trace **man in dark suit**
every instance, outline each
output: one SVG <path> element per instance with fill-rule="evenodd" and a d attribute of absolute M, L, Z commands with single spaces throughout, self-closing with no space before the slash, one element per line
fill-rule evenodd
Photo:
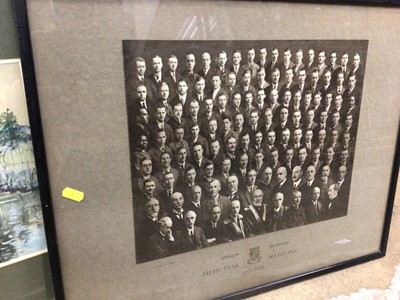
<path fill-rule="evenodd" d="M 261 70 L 261 68 L 265 69 L 267 65 L 267 49 L 265 47 L 261 47 L 259 50 L 259 61 L 258 59 L 257 63 L 260 67 Z"/>
<path fill-rule="evenodd" d="M 174 237 L 172 230 L 173 223 L 171 218 L 166 216 L 167 217 L 162 217 L 159 221 L 159 228 L 158 232 L 153 234 L 149 239 L 147 245 L 147 250 L 146 252 L 147 256 L 147 260 L 153 260 L 163 258 L 180 253 L 179 252 L 179 243 Z"/>
<path fill-rule="evenodd" d="M 148 92 L 147 96 L 150 101 L 151 101 L 158 96 L 156 95 L 152 95 L 151 92 L 151 83 L 149 79 L 145 76 L 146 70 L 146 63 L 144 58 L 142 57 L 136 57 L 135 60 L 134 70 L 133 74 L 129 77 L 129 84 L 127 84 L 127 98 L 129 99 L 128 103 L 134 103 L 138 96 L 137 93 L 137 88 L 141 85 L 145 85 L 146 88 Z"/>
<path fill-rule="evenodd" d="M 205 86 L 204 88 L 204 92 L 205 94 L 209 94 L 212 90 L 212 78 L 214 74 L 214 72 L 211 68 L 211 57 L 209 53 L 205 51 L 202 55 L 202 67 L 198 74 L 199 74 L 199 76 L 203 78 Z M 198 80 L 197 78 L 196 81 Z"/>
<path fill-rule="evenodd" d="M 195 73 L 194 72 L 195 62 L 195 58 L 194 54 L 191 53 L 186 55 L 186 67 L 185 71 L 182 72 L 182 76 L 185 80 L 188 86 L 188 94 L 191 95 L 193 94 L 195 83 L 195 81 L 199 75 Z"/>
<path fill-rule="evenodd" d="M 305 223 L 309 224 L 317 222 L 322 221 L 324 217 L 323 214 L 323 206 L 321 202 L 319 201 L 320 197 L 320 189 L 319 187 L 315 187 L 314 186 L 312 199 L 307 203 L 304 204 L 306 217 L 307 222 Z"/>
<path fill-rule="evenodd" d="M 334 51 L 333 50 L 330 54 L 329 59 L 329 63 L 327 67 L 327 69 L 333 73 L 338 67 L 339 69 L 339 65 L 337 63 L 336 65 L 337 57 L 337 53 Z"/>
<path fill-rule="evenodd" d="M 215 205 L 211 208 L 210 215 L 211 216 L 209 220 L 205 222 L 203 226 L 204 234 L 210 246 L 227 242 L 229 242 L 229 240 L 227 236 L 226 228 L 223 222 L 220 218 L 221 218 L 221 209 L 219 205 Z"/>
<path fill-rule="evenodd" d="M 182 79 L 182 77 L 177 71 L 178 64 L 178 60 L 176 56 L 175 55 L 171 55 L 168 59 L 168 69 L 164 74 L 164 79 L 167 84 L 168 84 L 170 92 L 172 99 L 175 95 L 177 91 L 177 86 L 178 82 Z"/>
<path fill-rule="evenodd" d="M 240 200 L 233 200 L 230 204 L 230 213 L 228 217 L 224 221 L 229 240 L 237 240 L 245 238 L 252 236 L 252 234 L 248 226 L 243 217 L 240 213 L 241 208 L 240 207 Z"/>
<path fill-rule="evenodd" d="M 246 70 L 242 65 L 241 67 L 241 59 L 242 61 L 241 51 L 239 50 L 235 50 L 237 51 L 234 51 L 232 59 L 232 66 L 230 67 L 230 71 L 235 73 L 236 75 L 236 79 L 237 83 L 241 83 L 243 75 Z"/>
<path fill-rule="evenodd" d="M 193 99 L 191 94 L 188 91 L 188 85 L 185 79 L 181 79 L 178 83 L 177 91 L 177 95 L 172 99 L 171 104 L 172 106 L 176 103 L 181 103 L 183 111 L 182 112 L 183 117 L 187 118 L 190 114 L 190 104 Z"/>
<path fill-rule="evenodd" d="M 308 52 L 308 59 L 306 64 L 305 65 L 305 69 L 307 77 L 310 77 L 313 69 L 316 67 L 317 63 L 315 60 L 315 53 L 314 49 L 309 49 Z"/>
<path fill-rule="evenodd" d="M 163 64 L 160 56 L 157 55 L 152 58 L 152 61 L 153 73 L 148 77 L 151 83 L 152 96 L 153 95 L 159 95 L 162 82 L 165 81 L 162 71 Z"/>
<path fill-rule="evenodd" d="M 326 214 L 326 219 L 331 219 L 341 217 L 347 215 L 347 208 L 348 202 L 344 199 L 338 197 L 338 187 L 335 183 L 329 187 L 328 192 L 329 201 L 326 206 L 325 208 Z"/>
<path fill-rule="evenodd" d="M 205 88 L 205 81 L 204 77 L 200 76 L 196 78 L 195 85 L 195 91 L 193 95 L 192 99 L 195 100 L 194 102 L 198 103 L 199 107 L 198 113 L 197 116 L 201 116 L 205 111 L 205 105 L 204 101 L 209 93 L 209 91 L 206 91 Z"/>
<path fill-rule="evenodd" d="M 351 76 L 355 76 L 357 83 L 358 87 L 362 87 L 363 83 L 364 75 L 364 71 L 362 65 L 360 64 L 361 60 L 360 54 L 359 53 L 355 53 L 353 59 L 353 67 L 350 72 L 348 78 L 350 79 Z"/>
<path fill-rule="evenodd" d="M 282 204 L 287 207 L 291 205 L 293 189 L 293 185 L 291 181 L 291 179 L 287 178 L 287 171 L 285 167 L 279 167 L 277 170 L 277 183 L 275 187 L 273 189 L 271 193 L 272 198 L 271 196 L 270 202 L 272 205 L 274 197 L 277 193 L 281 193 L 283 196 L 282 200 L 283 202 Z"/>
<path fill-rule="evenodd" d="M 196 212 L 189 210 L 184 214 L 184 218 L 185 228 L 181 232 L 177 232 L 176 235 L 180 243 L 179 247 L 181 248 L 182 252 L 185 252 L 204 248 L 209 247 L 209 245 L 205 236 L 202 228 L 195 226 L 196 218 Z"/>
<path fill-rule="evenodd" d="M 256 177 L 257 175 L 255 169 L 251 169 L 247 172 L 246 177 L 246 181 L 245 185 L 241 188 L 239 190 L 239 199 L 241 203 L 242 212 L 248 207 L 252 204 L 252 197 L 253 193 L 257 188 L 256 184 L 255 186 L 256 181 Z"/>
<path fill-rule="evenodd" d="M 211 208 L 215 205 L 219 206 L 221 210 L 221 218 L 225 219 L 229 214 L 229 207 L 230 203 L 229 198 L 220 194 L 221 189 L 221 185 L 219 181 L 217 179 L 213 179 L 210 184 L 209 187 L 209 197 L 206 199 L 205 204 L 207 208 L 206 212 L 211 212 Z M 206 215 L 204 219 L 207 220 L 211 218 L 211 216 L 210 215 Z"/>
<path fill-rule="evenodd" d="M 226 66 L 227 59 L 227 55 L 225 51 L 220 51 L 216 60 L 217 62 L 217 66 L 215 67 L 214 74 L 219 75 L 221 79 L 221 85 L 222 87 L 228 84 L 228 77 L 229 71 L 227 67 Z"/>
<path fill-rule="evenodd" d="M 300 205 L 302 200 L 302 193 L 299 191 L 293 191 L 293 203 L 285 212 L 286 224 L 288 228 L 296 227 L 301 226 L 307 224 L 306 215 L 304 207 Z"/>
<path fill-rule="evenodd" d="M 207 207 L 205 204 L 205 200 L 203 197 L 203 191 L 200 185 L 194 185 L 192 189 L 192 196 L 190 200 L 191 201 L 185 201 L 185 211 L 192 211 L 196 213 L 196 217 L 195 226 L 202 227 L 205 220 L 205 216 L 207 215 Z"/>
<path fill-rule="evenodd" d="M 303 62 L 303 51 L 302 49 L 298 49 L 295 54 L 295 60 L 293 69 L 294 81 L 298 82 L 298 78 L 299 72 L 305 68 L 305 66 Z"/>
<path fill-rule="evenodd" d="M 184 205 L 185 200 L 183 194 L 179 192 L 176 192 L 172 194 L 170 199 L 171 207 L 172 208 L 168 215 L 169 215 L 173 223 L 173 225 L 172 229 L 175 231 L 183 231 L 185 228 L 184 218 L 184 214 L 185 212 L 183 207 Z"/>
<path fill-rule="evenodd" d="M 160 87 L 160 95 L 155 101 L 154 108 L 155 106 L 156 112 L 156 118 L 158 113 L 157 111 L 157 107 L 164 107 L 165 109 L 165 113 L 164 122 L 168 122 L 171 117 L 172 119 L 173 114 L 172 113 L 172 107 L 169 102 L 170 100 L 170 89 L 167 83 L 163 82 Z"/>
<path fill-rule="evenodd" d="M 173 173 L 168 172 L 164 174 L 163 189 L 158 193 L 157 198 L 160 202 L 160 207 L 163 207 L 166 212 L 170 212 L 172 210 L 171 203 L 170 199 L 172 194 L 176 191 L 176 183 L 178 179 L 178 177 L 174 177 Z"/>
<path fill-rule="evenodd" d="M 343 74 L 343 78 L 344 82 L 347 82 L 348 77 L 350 73 L 350 69 L 347 65 L 348 63 L 349 57 L 347 52 L 343 52 L 341 58 L 341 63 L 339 67 L 335 70 L 332 77 L 333 77 L 333 82 L 335 83 L 337 82 L 338 74 L 341 73 Z"/>
<path fill-rule="evenodd" d="M 283 206 L 284 196 L 282 193 L 278 192 L 277 193 L 273 195 L 273 209 L 270 210 L 266 218 L 267 220 L 267 232 L 273 232 L 281 230 L 287 228 L 285 214 L 287 207 Z"/>
<path fill-rule="evenodd" d="M 204 167 L 207 163 L 211 163 L 208 159 L 204 157 L 204 150 L 202 144 L 198 142 L 197 142 L 193 144 L 192 148 L 192 152 L 193 156 L 192 163 L 195 169 L 197 174 L 197 178 L 200 178 L 204 176 Z"/>
<path fill-rule="evenodd" d="M 280 73 L 282 69 L 282 65 L 279 61 L 279 50 L 275 47 L 271 49 L 271 61 L 266 67 L 266 80 L 271 83 L 272 81 L 272 73 L 274 72 L 274 68 L 275 69 L 279 70 Z M 267 91 L 266 94 L 268 95 Z"/>
<path fill-rule="evenodd" d="M 244 210 L 243 215 L 249 228 L 253 235 L 257 235 L 261 234 L 266 233 L 267 210 L 267 206 L 263 201 L 264 194 L 261 189 L 256 189 L 253 193 L 252 200 L 252 204 Z"/>
<path fill-rule="evenodd" d="M 132 115 L 134 115 L 140 111 L 140 109 L 144 108 L 148 112 L 149 116 L 153 117 L 155 113 L 154 108 L 152 104 L 148 99 L 147 95 L 148 95 L 146 86 L 144 84 L 140 84 L 137 89 L 137 96 L 136 100 L 132 103 L 129 104 L 128 110 L 131 111 Z"/>
<path fill-rule="evenodd" d="M 302 194 L 302 197 L 304 204 L 312 199 L 312 194 L 314 187 L 316 187 L 318 183 L 315 179 L 316 174 L 314 165 L 309 165 L 306 170 L 306 175 L 305 173 L 306 179 L 306 183 L 302 185 L 299 189 Z"/>

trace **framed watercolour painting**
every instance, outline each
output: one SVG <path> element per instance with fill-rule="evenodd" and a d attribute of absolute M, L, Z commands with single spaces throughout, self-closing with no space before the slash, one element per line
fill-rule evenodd
<path fill-rule="evenodd" d="M 70 1 L 27 1 L 15 1 L 22 43 L 27 64 L 34 62 L 37 87 L 53 202 L 65 296 L 69 298 L 158 298 L 167 294 L 177 298 L 241 298 L 288 283 L 384 256 L 398 169 L 398 71 L 395 65 L 398 36 L 399 14 L 397 9 L 358 7 L 356 19 L 353 6 L 223 1 L 98 2 Z M 85 193 L 85 200 L 77 203 L 62 199 L 61 192 L 68 185 Z"/>

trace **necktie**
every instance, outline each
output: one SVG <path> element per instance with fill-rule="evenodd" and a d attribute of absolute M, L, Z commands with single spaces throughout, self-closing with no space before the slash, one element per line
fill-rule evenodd
<path fill-rule="evenodd" d="M 160 82 L 160 78 L 157 74 L 156 76 L 156 82 L 159 83 Z"/>
<path fill-rule="evenodd" d="M 172 193 L 170 190 L 168 191 L 167 192 L 167 196 L 170 197 L 171 197 Z"/>

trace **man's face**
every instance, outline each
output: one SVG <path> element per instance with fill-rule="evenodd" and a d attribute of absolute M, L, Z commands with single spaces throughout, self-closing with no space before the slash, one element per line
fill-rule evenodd
<path fill-rule="evenodd" d="M 231 163 L 230 159 L 225 159 L 222 163 L 222 172 L 227 173 L 225 174 L 229 173 L 229 172 L 231 168 Z"/>
<path fill-rule="evenodd" d="M 176 119 L 180 119 L 182 116 L 182 106 L 180 105 L 176 105 L 175 107 L 174 105 L 173 111 L 173 115 Z"/>
<path fill-rule="evenodd" d="M 206 80 L 202 79 L 197 81 L 195 86 L 196 90 L 197 93 L 202 94 L 204 90 L 205 86 L 205 81 Z"/>
<path fill-rule="evenodd" d="M 151 182 L 146 182 L 144 187 L 145 193 L 149 195 L 153 195 L 153 194 L 155 190 L 155 184 L 152 180 Z"/>
<path fill-rule="evenodd" d="M 310 131 L 307 131 L 305 135 L 305 141 L 307 142 L 311 142 L 311 141 L 313 137 L 313 133 L 310 129 Z"/>
<path fill-rule="evenodd" d="M 336 63 L 337 58 L 337 54 L 334 52 L 330 54 L 330 63 L 331 65 L 335 65 Z"/>
<path fill-rule="evenodd" d="M 253 194 L 253 198 L 252 205 L 256 207 L 260 207 L 262 205 L 263 199 L 263 194 L 261 190 L 255 190 Z"/>
<path fill-rule="evenodd" d="M 263 161 L 264 157 L 262 153 L 260 152 L 259 152 L 255 154 L 255 160 L 257 164 L 261 164 Z"/>
<path fill-rule="evenodd" d="M 227 102 L 226 96 L 224 95 L 220 95 L 218 98 L 218 105 L 220 109 L 225 109 Z"/>
<path fill-rule="evenodd" d="M 241 95 L 239 94 L 235 94 L 233 97 L 233 103 L 234 107 L 240 107 L 241 103 Z"/>
<path fill-rule="evenodd" d="M 184 219 L 185 224 L 188 228 L 192 228 L 193 227 L 196 220 L 196 214 L 192 211 L 190 211 L 186 213 Z"/>
<path fill-rule="evenodd" d="M 354 54 L 353 63 L 354 68 L 358 68 L 360 64 L 360 56 L 356 54 L 355 56 Z"/>
<path fill-rule="evenodd" d="M 285 73 L 285 77 L 287 83 L 292 82 L 293 78 L 293 69 L 287 69 Z"/>
<path fill-rule="evenodd" d="M 312 197 L 313 201 L 318 201 L 318 200 L 320 196 L 320 189 L 317 187 L 316 186 L 313 190 L 313 194 Z"/>
<path fill-rule="evenodd" d="M 290 130 L 286 130 L 282 131 L 281 139 L 283 144 L 287 144 L 289 142 L 290 136 Z"/>
<path fill-rule="evenodd" d="M 296 64 L 301 64 L 303 59 L 303 52 L 299 51 L 297 53 L 296 51 L 295 60 Z"/>
<path fill-rule="evenodd" d="M 250 142 L 250 138 L 248 134 L 244 134 L 241 139 L 241 145 L 244 149 L 248 149 Z"/>
<path fill-rule="evenodd" d="M 287 173 L 286 169 L 284 167 L 280 167 L 279 169 L 278 167 L 277 174 L 277 179 L 279 183 L 281 183 L 286 179 Z"/>
<path fill-rule="evenodd" d="M 140 76 L 144 76 L 146 69 L 146 64 L 145 62 L 137 61 L 136 62 L 136 70 L 138 75 Z"/>
<path fill-rule="evenodd" d="M 163 84 L 160 89 L 160 93 L 161 97 L 163 100 L 167 100 L 169 96 L 169 89 L 168 85 L 164 84 Z"/>
<path fill-rule="evenodd" d="M 235 217 L 239 214 L 240 210 L 240 202 L 236 200 L 235 200 L 231 202 L 230 208 L 231 216 Z"/>
<path fill-rule="evenodd" d="M 318 133 L 318 140 L 321 144 L 322 143 L 325 141 L 326 135 L 326 131 L 324 130 L 320 130 Z"/>
<path fill-rule="evenodd" d="M 143 149 L 146 149 L 148 145 L 148 140 L 146 136 L 141 136 L 140 138 L 140 142 L 138 142 L 142 145 Z"/>
<path fill-rule="evenodd" d="M 200 187 L 199 186 L 195 186 L 194 188 L 193 186 L 193 202 L 199 203 L 201 200 L 202 191 Z"/>
<path fill-rule="evenodd" d="M 171 233 L 172 225 L 172 221 L 169 219 L 167 220 L 163 223 L 160 224 L 160 231 L 165 235 L 169 235 L 170 231 Z"/>
<path fill-rule="evenodd" d="M 152 171 L 152 161 L 150 160 L 144 160 L 142 163 L 141 167 L 142 173 L 145 176 L 150 175 Z"/>
<path fill-rule="evenodd" d="M 274 207 L 277 209 L 281 208 L 283 203 L 283 198 L 284 198 L 282 193 L 278 193 L 274 196 L 273 200 L 274 198 L 273 203 L 274 201 Z"/>
<path fill-rule="evenodd" d="M 340 118 L 340 114 L 337 112 L 335 112 L 332 116 L 332 118 L 333 124 L 337 124 Z"/>
<path fill-rule="evenodd" d="M 209 99 L 205 100 L 205 108 L 206 112 L 210 113 L 211 111 L 212 113 L 213 107 L 213 103 L 212 99 Z"/>
<path fill-rule="evenodd" d="M 250 63 L 254 62 L 255 54 L 255 50 L 253 49 L 249 49 L 251 50 L 248 50 L 247 56 L 248 60 Z"/>
<path fill-rule="evenodd" d="M 314 60 L 315 54 L 313 49 L 310 49 L 308 52 L 308 61 L 311 62 Z"/>
<path fill-rule="evenodd" d="M 255 183 L 257 175 L 255 170 L 250 170 L 247 174 L 246 176 L 247 182 L 249 186 L 253 186 Z"/>
<path fill-rule="evenodd" d="M 236 82 L 236 75 L 233 73 L 232 73 L 228 75 L 228 82 L 229 86 L 233 88 L 234 86 L 235 88 Z"/>
<path fill-rule="evenodd" d="M 166 133 L 164 132 L 158 132 L 156 138 L 156 142 L 158 146 L 164 146 L 166 142 Z"/>
<path fill-rule="evenodd" d="M 280 74 L 279 70 L 277 70 L 273 72 L 271 76 L 272 76 L 272 81 L 275 85 L 276 84 L 279 82 Z"/>
<path fill-rule="evenodd" d="M 280 121 L 283 123 L 287 121 L 288 117 L 288 109 L 284 108 L 282 108 L 280 112 Z"/>
<path fill-rule="evenodd" d="M 270 98 L 271 104 L 275 104 L 278 100 L 278 91 L 274 89 L 275 90 L 271 90 L 270 94 Z"/>
<path fill-rule="evenodd" d="M 190 104 L 190 114 L 194 117 L 198 116 L 199 109 L 199 105 L 198 102 L 192 101 Z"/>
<path fill-rule="evenodd" d="M 263 139 L 263 136 L 261 132 L 259 132 L 255 134 L 255 141 L 256 145 L 260 145 Z"/>
<path fill-rule="evenodd" d="M 332 101 L 333 97 L 331 93 L 329 93 L 325 95 L 325 106 L 330 106 Z"/>
<path fill-rule="evenodd" d="M 185 81 L 180 81 L 178 84 L 178 93 L 181 95 L 185 95 L 187 93 L 188 87 Z"/>
<path fill-rule="evenodd" d="M 301 70 L 300 72 L 299 70 L 299 76 L 298 74 L 299 82 L 299 83 L 304 84 L 305 82 L 306 76 L 306 72 L 305 70 Z"/>
<path fill-rule="evenodd" d="M 301 148 L 303 149 L 300 149 L 298 154 L 299 160 L 300 162 L 304 162 L 305 161 L 307 156 L 307 152 L 305 148 Z"/>
<path fill-rule="evenodd" d="M 301 177 L 302 176 L 301 167 L 299 166 L 297 166 L 293 168 L 292 174 L 292 178 L 293 182 L 294 182 L 298 181 Z"/>
<path fill-rule="evenodd" d="M 353 119 L 352 115 L 348 115 L 346 118 L 346 121 L 345 122 L 347 127 L 348 127 L 352 126 L 353 120 Z"/>
<path fill-rule="evenodd" d="M 345 166 L 341 166 L 339 169 L 339 180 L 343 180 L 345 178 L 346 174 L 346 168 Z"/>
<path fill-rule="evenodd" d="M 146 213 L 149 217 L 154 218 L 156 218 L 158 215 L 160 209 L 159 202 L 158 200 L 153 199 L 149 201 L 145 204 Z"/>
<path fill-rule="evenodd" d="M 314 98 L 314 104 L 315 106 L 319 106 L 321 102 L 321 93 L 320 95 L 319 93 L 315 95 Z"/>
<path fill-rule="evenodd" d="M 141 109 L 140 112 L 140 119 L 141 123 L 145 125 L 148 124 L 149 120 L 149 116 L 147 110 L 145 109 Z"/>
<path fill-rule="evenodd" d="M 235 192 L 238 188 L 238 180 L 236 176 L 231 176 L 229 177 L 228 178 L 228 187 L 230 191 L 231 192 Z"/>
<path fill-rule="evenodd" d="M 341 95 L 337 95 L 335 98 L 335 105 L 337 108 L 341 107 L 343 100 L 342 96 Z"/>
<path fill-rule="evenodd" d="M 324 75 L 324 81 L 325 85 L 329 85 L 331 80 L 331 74 L 330 72 L 326 72 Z"/>
<path fill-rule="evenodd" d="M 320 122 L 322 123 L 326 123 L 326 122 L 328 118 L 328 112 L 326 111 L 322 111 L 320 115 Z"/>
<path fill-rule="evenodd" d="M 342 54 L 341 60 L 341 64 L 342 66 L 346 66 L 348 62 L 348 54 L 344 54 L 343 56 Z"/>
<path fill-rule="evenodd" d="M 320 157 L 320 150 L 321 149 L 317 148 L 313 150 L 313 153 L 312 157 L 314 162 L 318 161 Z"/>
<path fill-rule="evenodd" d="M 301 201 L 301 192 L 294 192 L 293 195 L 293 201 L 296 206 L 299 206 Z"/>
<path fill-rule="evenodd" d="M 214 172 L 214 167 L 211 163 L 209 166 L 208 164 L 205 168 L 205 175 L 208 177 L 212 177 L 212 176 Z"/>
<path fill-rule="evenodd" d="M 272 111 L 270 110 L 266 110 L 264 115 L 264 119 L 267 124 L 270 124 L 272 121 L 272 116 L 273 118 Z"/>
<path fill-rule="evenodd" d="M 221 85 L 221 81 L 220 76 L 213 76 L 212 79 L 212 83 L 213 89 L 219 89 Z"/>
<path fill-rule="evenodd" d="M 265 61 L 267 56 L 267 50 L 265 48 L 261 48 L 259 53 L 260 57 L 260 61 Z"/>
<path fill-rule="evenodd" d="M 257 112 L 252 112 L 250 116 L 250 121 L 251 125 L 255 125 L 257 124 L 259 120 L 259 116 Z"/>
<path fill-rule="evenodd" d="M 312 97 L 312 95 L 310 94 L 305 94 L 305 95 L 304 99 L 305 103 L 306 106 L 310 105 Z"/>
<path fill-rule="evenodd" d="M 344 133 L 343 135 L 343 139 L 344 145 L 348 145 L 350 141 L 350 135 L 348 133 Z"/>
<path fill-rule="evenodd" d="M 211 220 L 215 223 L 219 221 L 221 216 L 221 211 L 220 207 L 216 206 L 212 208 L 211 215 Z"/>
<path fill-rule="evenodd" d="M 334 187 L 334 185 L 331 185 L 328 189 L 328 195 L 329 199 L 333 199 L 337 194 L 337 192 Z"/>
<path fill-rule="evenodd" d="M 295 131 L 294 129 L 293 135 L 293 139 L 295 143 L 296 144 L 297 144 L 301 141 L 302 135 L 302 130 L 300 129 L 296 129 Z"/>
<path fill-rule="evenodd" d="M 293 149 L 288 149 L 286 152 L 285 159 L 286 157 L 286 162 L 291 162 L 293 158 L 294 154 L 294 153 Z"/>
<path fill-rule="evenodd" d="M 186 162 L 187 153 L 186 149 L 182 148 L 184 149 L 181 149 L 178 153 L 178 160 L 181 164 L 182 163 Z"/>
<path fill-rule="evenodd" d="M 331 159 L 333 159 L 334 154 L 334 150 L 333 147 L 329 147 L 326 151 L 326 156 L 329 162 Z"/>
<path fill-rule="evenodd" d="M 306 177 L 308 181 L 314 180 L 315 174 L 315 167 L 313 166 L 309 166 L 306 171 Z"/>
<path fill-rule="evenodd" d="M 234 151 L 235 153 L 237 142 L 236 144 L 236 139 L 234 138 L 230 138 L 228 141 L 228 151 L 233 153 Z"/>
<path fill-rule="evenodd" d="M 224 119 L 223 121 L 224 131 L 227 131 L 231 129 L 231 121 L 228 119 Z"/>
<path fill-rule="evenodd" d="M 164 168 L 166 168 L 170 167 L 171 159 L 170 155 L 168 153 L 161 155 L 161 163 Z"/>
<path fill-rule="evenodd" d="M 323 64 L 326 58 L 325 53 L 326 52 L 320 52 L 318 55 L 318 60 L 319 64 Z"/>
<path fill-rule="evenodd" d="M 251 78 L 251 74 L 248 72 L 246 72 L 243 77 L 243 82 L 245 86 L 248 86 L 250 84 Z"/>
<path fill-rule="evenodd" d="M 318 72 L 313 72 L 312 75 L 312 84 L 313 86 L 317 85 L 319 78 Z"/>
<path fill-rule="evenodd" d="M 203 149 L 201 145 L 198 145 L 193 148 L 193 154 L 194 158 L 199 160 L 200 159 L 203 157 Z"/>
<path fill-rule="evenodd" d="M 279 154 L 278 151 L 274 151 L 270 153 L 272 161 L 272 162 L 274 165 L 278 162 L 279 158 Z"/>
<path fill-rule="evenodd" d="M 220 145 L 218 141 L 218 140 L 214 142 L 213 142 L 210 147 L 210 150 L 211 154 L 215 155 L 218 154 L 218 153 L 220 149 Z"/>
<path fill-rule="evenodd" d="M 274 145 L 276 139 L 276 135 L 275 132 L 268 132 L 267 137 L 268 146 L 269 145 L 271 146 Z"/>
<path fill-rule="evenodd" d="M 236 51 L 233 55 L 233 64 L 235 65 L 239 65 L 241 61 L 242 57 L 241 59 L 241 54 L 237 52 Z"/>
<path fill-rule="evenodd" d="M 349 79 L 349 86 L 352 90 L 355 86 L 356 82 L 355 76 L 350 76 Z"/>
<path fill-rule="evenodd" d="M 164 180 L 166 187 L 166 188 L 171 189 L 173 186 L 175 182 L 175 178 L 174 178 L 173 174 L 167 174 L 164 176 Z"/>
<path fill-rule="evenodd" d="M 209 54 L 208 53 L 204 53 L 202 56 L 202 60 L 203 68 L 208 69 L 210 66 L 211 62 L 211 58 Z"/>
<path fill-rule="evenodd" d="M 291 57 L 291 52 L 289 51 L 285 51 L 283 55 L 283 59 L 285 63 L 288 63 L 290 61 Z"/>
<path fill-rule="evenodd" d="M 241 128 L 243 125 L 244 119 L 243 115 L 239 114 L 235 116 L 235 127 L 237 128 Z"/>
<path fill-rule="evenodd" d="M 291 91 L 289 90 L 287 91 L 285 91 L 284 95 L 283 102 L 285 105 L 289 105 L 291 98 Z"/>
<path fill-rule="evenodd" d="M 300 124 L 301 116 L 301 112 L 299 111 L 297 111 L 293 113 L 293 123 L 296 125 Z"/>
<path fill-rule="evenodd" d="M 217 121 L 215 120 L 211 120 L 209 123 L 209 132 L 213 134 L 217 131 Z"/>
<path fill-rule="evenodd" d="M 212 197 L 216 197 L 219 194 L 220 190 L 220 183 L 219 185 L 218 181 L 214 180 L 210 183 L 209 188 L 209 190 Z"/>
<path fill-rule="evenodd" d="M 227 59 L 227 57 L 226 53 L 220 53 L 218 56 L 218 64 L 220 67 L 224 67 L 226 63 Z"/>
<path fill-rule="evenodd" d="M 336 130 L 334 130 L 331 132 L 331 136 L 332 142 L 337 142 L 338 138 L 338 131 Z"/>
<path fill-rule="evenodd" d="M 194 183 L 196 176 L 196 171 L 193 169 L 189 170 L 188 170 L 186 174 L 186 181 L 189 183 Z"/>
<path fill-rule="evenodd" d="M 173 57 L 172 57 L 168 59 L 168 63 L 169 69 L 170 70 L 174 72 L 176 71 L 178 65 L 178 61 L 177 58 Z"/>
<path fill-rule="evenodd" d="M 140 101 L 146 100 L 147 92 L 147 90 L 145 86 L 139 86 L 137 89 L 137 94 Z"/>
<path fill-rule="evenodd" d="M 294 103 L 296 106 L 300 104 L 301 98 L 302 96 L 300 91 L 299 91 L 294 94 L 294 98 L 292 99 L 294 99 Z"/>
<path fill-rule="evenodd" d="M 184 130 L 183 128 L 179 128 L 175 130 L 175 137 L 177 141 L 182 141 L 184 137 Z"/>
<path fill-rule="evenodd" d="M 343 86 L 344 80 L 344 75 L 343 73 L 339 73 L 337 79 L 337 84 L 341 86 L 342 84 Z"/>
<path fill-rule="evenodd" d="M 270 182 L 272 178 L 272 169 L 269 167 L 267 167 L 264 171 L 262 177 L 263 175 L 263 181 L 267 183 L 271 183 Z"/>
<path fill-rule="evenodd" d="M 154 73 L 158 73 L 161 72 L 163 64 L 162 65 L 162 61 L 160 57 L 154 57 L 152 61 L 153 63 L 153 69 Z"/>
<path fill-rule="evenodd" d="M 266 74 L 264 69 L 260 69 L 260 70 L 257 74 L 257 78 L 258 82 L 264 82 Z"/>
<path fill-rule="evenodd" d="M 166 112 L 165 107 L 158 107 L 156 113 L 156 117 L 157 121 L 162 122 L 164 122 L 166 116 Z"/>
<path fill-rule="evenodd" d="M 330 174 L 330 170 L 329 166 L 323 166 L 322 169 L 322 176 L 327 178 L 327 176 L 328 178 Z"/>
<path fill-rule="evenodd" d="M 272 61 L 276 62 L 278 60 L 279 52 L 277 49 L 273 49 L 275 50 L 272 50 L 271 54 L 272 58 Z"/>
<path fill-rule="evenodd" d="M 314 117 L 314 111 L 311 110 L 307 112 L 307 121 L 310 125 L 313 121 Z"/>
<path fill-rule="evenodd" d="M 186 61 L 186 67 L 188 71 L 192 71 L 194 70 L 195 62 L 195 56 L 191 54 L 189 54 L 188 56 L 187 54 Z"/>
<path fill-rule="evenodd" d="M 343 152 L 342 150 L 341 156 L 341 160 L 342 162 L 346 162 L 348 158 L 349 155 L 348 150 L 344 150 Z"/>
<path fill-rule="evenodd" d="M 243 169 L 247 168 L 248 162 L 248 156 L 246 155 L 242 155 L 239 160 L 239 166 L 242 170 Z"/>

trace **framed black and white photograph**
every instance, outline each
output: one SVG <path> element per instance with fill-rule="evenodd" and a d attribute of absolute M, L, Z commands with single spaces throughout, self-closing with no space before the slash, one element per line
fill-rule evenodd
<path fill-rule="evenodd" d="M 31 85 L 37 93 L 41 116 L 65 297 L 73 299 L 120 298 L 149 299 L 167 295 L 179 299 L 240 298 L 257 294 L 282 285 L 384 256 L 398 171 L 399 85 L 400 73 L 396 65 L 399 36 L 399 10 L 391 8 L 340 5 L 239 1 L 118 1 L 41 1 L 15 1 L 21 43 L 23 71 L 37 79 Z M 66 186 L 85 192 L 85 199 L 79 203 L 62 198 L 62 191 Z"/>

